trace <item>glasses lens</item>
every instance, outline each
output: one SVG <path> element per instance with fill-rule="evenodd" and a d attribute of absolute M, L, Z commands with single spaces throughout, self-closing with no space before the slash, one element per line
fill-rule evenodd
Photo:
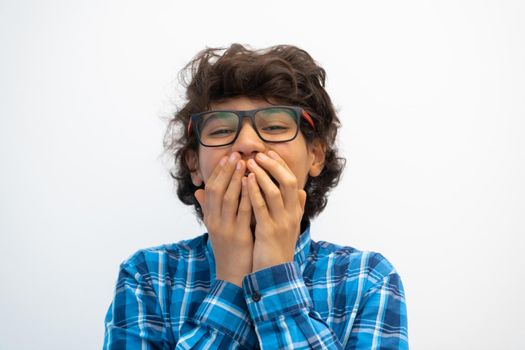
<path fill-rule="evenodd" d="M 298 128 L 297 121 L 297 115 L 294 109 L 279 107 L 276 108 L 272 107 L 257 112 L 255 116 L 255 121 L 258 132 L 265 141 L 276 142 L 280 142 L 292 140 L 296 136 Z"/>
<path fill-rule="evenodd" d="M 197 128 L 199 135 L 202 144 L 209 146 L 215 146 L 224 145 L 232 142 L 236 134 L 238 126 L 238 118 L 235 113 L 218 111 L 216 112 L 211 112 L 200 116 L 197 124 Z"/>

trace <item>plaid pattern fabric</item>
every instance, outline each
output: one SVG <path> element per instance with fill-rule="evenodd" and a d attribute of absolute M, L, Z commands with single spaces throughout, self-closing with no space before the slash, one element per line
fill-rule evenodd
<path fill-rule="evenodd" d="M 215 279 L 215 264 L 211 247 L 207 234 L 171 245 L 165 245 L 139 251 L 121 265 L 114 298 L 106 316 L 104 349 L 150 350 L 155 349 L 378 349 L 408 349 L 407 319 L 403 285 L 393 266 L 381 254 L 362 251 L 325 242 L 311 241 L 309 227 L 299 236 L 294 261 L 255 272 L 245 277 L 242 288 L 228 282 Z"/>

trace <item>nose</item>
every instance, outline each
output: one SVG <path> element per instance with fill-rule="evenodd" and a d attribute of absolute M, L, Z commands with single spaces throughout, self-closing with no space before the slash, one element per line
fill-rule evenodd
<path fill-rule="evenodd" d="M 248 119 L 243 120 L 239 134 L 232 146 L 232 152 L 239 152 L 241 156 L 248 157 L 254 156 L 257 152 L 264 152 L 266 147 L 264 141 L 260 139 L 252 124 Z"/>

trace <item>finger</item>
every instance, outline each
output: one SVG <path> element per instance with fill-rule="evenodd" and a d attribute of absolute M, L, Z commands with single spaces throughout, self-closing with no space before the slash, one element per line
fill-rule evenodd
<path fill-rule="evenodd" d="M 242 160 L 238 160 L 233 174 L 230 182 L 224 195 L 222 205 L 222 218 L 229 218 L 233 219 L 236 215 L 238 208 L 239 201 L 239 197 L 241 190 L 241 180 L 244 174 L 245 170 L 245 162 Z"/>
<path fill-rule="evenodd" d="M 276 185 L 271 179 L 267 172 L 261 167 L 251 158 L 248 162 L 248 167 L 251 172 L 255 175 L 257 183 L 260 188 L 264 194 L 264 198 L 272 214 L 275 215 L 279 213 L 284 209 L 284 205 L 282 195 L 280 189 Z"/>
<path fill-rule="evenodd" d="M 201 208 L 203 212 L 203 214 L 205 214 L 204 209 L 205 211 L 205 204 L 204 206 L 205 200 L 205 192 L 203 189 L 199 189 L 195 191 L 194 195 Z"/>
<path fill-rule="evenodd" d="M 214 180 L 218 175 L 227 161 L 228 159 L 228 157 L 227 156 L 223 156 L 220 160 L 216 167 L 214 169 L 212 173 L 208 179 L 207 178 L 207 183 L 212 183 Z"/>
<path fill-rule="evenodd" d="M 241 180 L 241 196 L 240 203 L 238 209 L 237 216 L 237 220 L 239 227 L 249 227 L 251 223 L 252 209 L 251 201 L 250 200 L 248 190 L 248 178 L 243 176 Z"/>
<path fill-rule="evenodd" d="M 271 150 L 267 152 L 269 153 L 268 154 L 271 158 L 275 160 L 284 167 L 291 173 L 293 173 L 285 161 L 281 158 L 277 152 Z M 300 188 L 299 193 L 299 200 L 302 213 L 304 213 L 305 205 L 307 197 L 307 192 Z M 288 201 L 287 203 L 285 199 L 285 206 L 290 204 L 289 203 Z M 291 198 L 293 198 L 292 195 Z"/>
<path fill-rule="evenodd" d="M 248 185 L 248 192 L 250 200 L 252 206 L 256 221 L 259 223 L 264 222 L 268 222 L 271 220 L 267 205 L 263 197 L 258 184 L 257 185 L 256 177 L 254 173 L 250 173 L 248 176 L 247 187 Z"/>
<path fill-rule="evenodd" d="M 302 213 L 304 213 L 305 205 L 307 197 L 307 195 L 306 191 L 305 191 L 301 189 L 301 190 L 298 191 L 299 199 L 299 201 Z"/>
<path fill-rule="evenodd" d="M 262 153 L 258 153 L 256 157 L 257 161 L 261 166 L 263 168 L 276 179 L 279 184 L 282 199 L 284 208 L 291 210 L 298 207 L 298 197 L 297 192 L 298 188 L 296 176 L 291 172 L 287 166 L 284 166 L 276 159 L 271 158 Z M 278 158 L 283 162 L 281 158 Z M 274 152 L 275 155 L 278 155 Z"/>
<path fill-rule="evenodd" d="M 228 158 L 224 155 L 220 160 L 216 167 L 214 169 L 212 173 L 209 178 L 205 181 L 205 188 L 206 190 L 204 194 L 205 194 L 205 198 L 208 198 L 208 202 L 211 201 L 210 191 L 207 190 L 213 185 L 215 179 L 219 174 L 226 163 Z"/>
<path fill-rule="evenodd" d="M 210 181 L 205 184 L 206 194 L 206 201 L 207 205 L 211 208 L 216 208 L 219 212 L 219 216 L 222 212 L 222 203 L 224 194 L 230 181 L 235 168 L 236 163 L 240 156 L 236 151 L 229 156 L 225 162 L 221 158 L 222 165 L 215 177 Z"/>
<path fill-rule="evenodd" d="M 269 157 L 275 160 L 290 172 L 292 173 L 291 169 L 290 169 L 285 161 L 274 151 L 271 150 L 267 152 Z"/>

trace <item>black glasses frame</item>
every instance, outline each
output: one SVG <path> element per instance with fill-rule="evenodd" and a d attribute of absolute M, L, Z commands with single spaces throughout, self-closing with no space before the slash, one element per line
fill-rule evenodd
<path fill-rule="evenodd" d="M 242 124 L 243 118 L 249 118 L 253 128 L 256 132 L 259 138 L 265 142 L 272 143 L 282 143 L 291 141 L 296 138 L 300 129 L 300 123 L 303 118 L 314 128 L 314 124 L 311 117 L 303 108 L 295 106 L 270 106 L 251 110 L 214 110 L 197 113 L 191 115 L 190 122 L 188 126 L 188 135 L 191 135 L 191 131 L 193 130 L 192 126 L 198 124 L 198 121 L 201 116 L 214 112 L 227 112 L 235 114 L 238 119 L 238 127 L 234 138 L 228 143 L 217 145 L 209 145 L 202 143 L 198 128 L 194 128 L 198 141 L 202 146 L 209 147 L 223 147 L 234 143 L 238 137 L 242 128 Z M 267 140 L 262 137 L 257 128 L 255 122 L 255 116 L 258 112 L 269 109 L 274 109 L 276 108 L 281 108 L 291 110 L 293 111 L 297 127 L 295 134 L 290 139 L 277 141 Z"/>

